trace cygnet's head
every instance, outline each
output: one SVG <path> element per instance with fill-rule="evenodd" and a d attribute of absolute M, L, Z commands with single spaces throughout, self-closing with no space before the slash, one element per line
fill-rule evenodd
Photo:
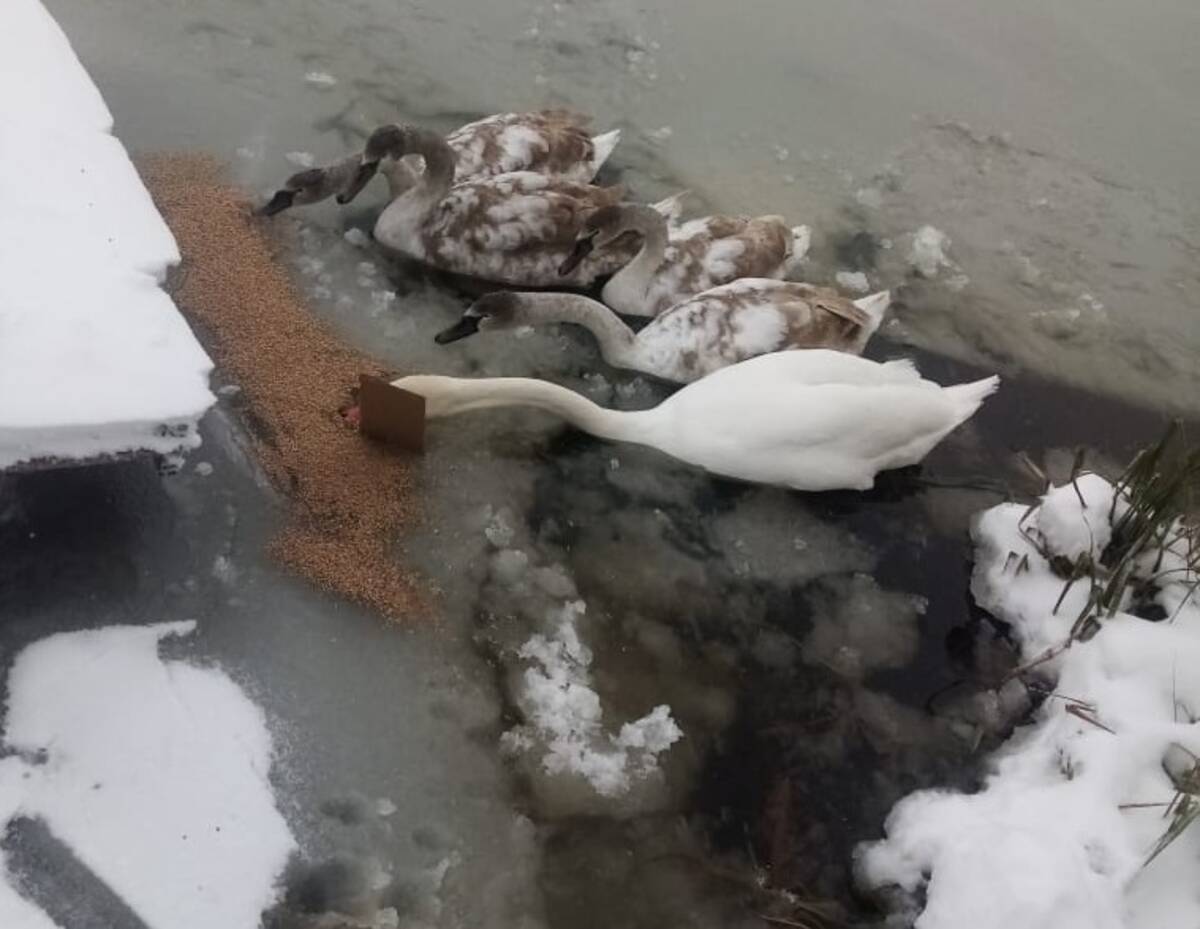
<path fill-rule="evenodd" d="M 408 127 L 393 124 L 380 127 L 371 133 L 360 156 L 359 164 L 349 182 L 337 196 L 339 204 L 346 204 L 352 201 L 375 175 L 383 158 L 390 157 L 398 160 L 410 151 L 410 131 Z"/>
<path fill-rule="evenodd" d="M 571 274 L 593 250 L 605 248 L 628 232 L 637 232 L 645 234 L 650 225 L 666 221 L 649 207 L 626 203 L 602 207 L 587 217 L 578 235 L 572 251 L 560 265 L 559 272 L 562 277 Z"/>
<path fill-rule="evenodd" d="M 515 327 L 525 323 L 520 294 L 508 291 L 499 291 L 483 295 L 469 307 L 459 321 L 435 336 L 435 341 L 440 344 L 447 344 L 467 337 L 483 329 L 495 330 Z"/>
<path fill-rule="evenodd" d="M 330 169 L 325 167 L 315 167 L 294 174 L 286 179 L 282 187 L 274 193 L 271 199 L 258 210 L 259 214 L 265 216 L 272 216 L 294 206 L 316 203 L 332 195 L 336 189 L 332 181 Z"/>

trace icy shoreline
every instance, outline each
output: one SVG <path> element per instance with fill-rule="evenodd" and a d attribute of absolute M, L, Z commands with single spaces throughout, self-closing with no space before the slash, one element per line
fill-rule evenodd
<path fill-rule="evenodd" d="M 1184 929 L 1200 923 L 1200 897 L 1194 878 L 1200 847 L 1200 831 L 1187 830 L 1164 848 L 1160 843 L 1170 824 L 1168 805 L 1196 766 L 1200 745 L 1200 725 L 1193 721 L 1200 708 L 1200 614 L 1187 547 L 1176 522 L 1163 545 L 1141 551 L 1116 613 L 1102 620 L 1093 637 L 1066 645 L 1092 591 L 1085 579 L 1064 588 L 1063 564 L 1100 559 L 1127 504 L 1107 481 L 1089 473 L 1070 485 L 1051 490 L 1034 509 L 1008 503 L 983 512 L 975 521 L 976 566 L 971 589 L 978 604 L 1010 625 L 1026 663 L 1040 662 L 1035 670 L 1053 693 L 994 757 L 985 788 L 972 796 L 931 789 L 910 795 L 895 807 L 886 824 L 887 839 L 862 848 L 858 860 L 860 882 L 907 915 L 918 929 L 1049 927 L 1067 929 Z M 1149 589 L 1166 618 L 1156 622 L 1129 613 L 1133 588 Z"/>
<path fill-rule="evenodd" d="M 169 455 L 198 446 L 197 422 L 214 399 L 207 386 L 211 363 L 160 284 L 180 258 L 173 236 L 160 217 L 121 143 L 112 134 L 112 115 L 58 26 L 37 0 L 9 0 L 0 37 L 0 117 L 6 129 L 0 137 L 0 199 L 6 208 L 0 220 L 0 468 L 47 461 L 121 455 L 143 450 Z"/>

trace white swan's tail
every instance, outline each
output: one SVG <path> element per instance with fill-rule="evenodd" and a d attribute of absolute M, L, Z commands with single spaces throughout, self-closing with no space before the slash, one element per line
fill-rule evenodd
<path fill-rule="evenodd" d="M 951 399 L 956 411 L 956 425 L 965 421 L 974 414 L 986 398 L 995 392 L 999 388 L 1000 378 L 994 375 L 977 381 L 943 388 L 943 393 Z"/>
<path fill-rule="evenodd" d="M 665 217 L 669 223 L 677 224 L 682 216 L 682 201 L 692 193 L 688 188 L 677 193 L 652 204 L 651 208 Z"/>
<path fill-rule="evenodd" d="M 593 172 L 597 172 L 610 156 L 620 140 L 621 130 L 615 129 L 592 138 L 594 149 L 591 165 Z"/>

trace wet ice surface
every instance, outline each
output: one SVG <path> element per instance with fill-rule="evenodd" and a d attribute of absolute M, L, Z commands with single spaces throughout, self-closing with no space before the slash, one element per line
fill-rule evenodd
<path fill-rule="evenodd" d="M 239 450 L 236 385 L 221 385 L 196 466 L 164 483 L 142 464 L 20 478 L 0 485 L 0 655 L 59 630 L 197 618 L 194 639 L 171 647 L 200 661 L 217 661 L 265 709 L 280 752 L 275 781 L 283 811 L 303 851 L 286 879 L 278 929 L 320 925 L 321 913 L 343 912 L 363 925 L 608 927 L 762 925 L 752 912 L 796 916 L 752 879 L 755 864 L 769 869 L 769 886 L 833 898 L 860 914 L 849 894 L 849 852 L 906 792 L 925 785 L 970 785 L 975 749 L 997 738 L 972 711 L 973 682 L 1007 667 L 1012 654 L 1001 636 L 970 606 L 967 523 L 996 493 L 971 486 L 930 487 L 911 474 L 885 476 L 871 494 L 815 497 L 720 482 L 643 449 L 600 444 L 545 417 L 510 411 L 434 425 L 420 479 L 428 520 L 404 545 L 442 595 L 438 630 L 385 628 L 378 620 L 283 576 L 261 556 L 278 518 L 275 500 Z M 872 6 L 801 23 L 792 4 L 769 3 L 758 18 L 706 3 L 703 16 L 668 17 L 619 4 L 50 3 L 115 113 L 130 148 L 202 148 L 228 158 L 242 183 L 263 191 L 294 170 L 296 158 L 331 159 L 376 123 L 401 117 L 445 129 L 494 109 L 569 103 L 627 130 L 614 159 L 622 178 L 646 199 L 695 187 L 699 200 L 734 210 L 781 212 L 815 227 L 806 276 L 818 282 L 864 273 L 872 286 L 900 287 L 894 321 L 871 353 L 886 358 L 906 343 L 1130 394 L 1150 408 L 1194 400 L 1195 196 L 1170 151 L 1195 151 L 1195 127 L 1181 119 L 1164 120 L 1177 142 L 1143 163 L 1104 127 L 1070 115 L 1066 140 L 1020 76 L 1005 88 L 1029 107 L 1015 128 L 1010 114 L 976 102 L 990 75 L 1033 35 L 1038 45 L 1076 41 L 1031 12 L 978 41 L 996 42 L 974 72 L 952 51 L 977 23 L 929 1 L 909 22 Z M 665 389 L 645 379 L 606 369 L 581 333 L 549 330 L 435 346 L 431 336 L 461 314 L 460 286 L 383 260 L 366 237 L 379 193 L 343 213 L 328 205 L 282 217 L 287 259 L 316 310 L 352 341 L 404 371 L 539 375 L 629 410 L 656 403 Z M 547 744 L 502 753 L 502 736 L 524 723 L 522 649 L 568 602 L 583 601 L 577 630 L 591 657 L 586 680 L 602 707 L 601 745 L 624 726 L 668 705 L 684 736 L 607 797 L 584 778 L 546 772 Z M 1118 461 L 1160 430 L 1158 416 L 1021 376 L 928 460 L 921 478 L 944 484 L 1035 489 L 1011 455 L 1091 445 Z M 1156 57 L 1133 121 L 1172 110 L 1180 74 Z M 941 356 L 916 353 L 924 374 L 952 383 L 983 371 Z M 711 66 L 711 37 L 759 51 L 738 62 L 736 81 Z M 1089 15 L 1085 39 L 1107 50 L 1107 29 L 1130 25 Z"/>

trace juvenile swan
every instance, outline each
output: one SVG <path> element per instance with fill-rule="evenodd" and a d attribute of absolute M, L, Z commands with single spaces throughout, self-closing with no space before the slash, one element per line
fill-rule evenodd
<path fill-rule="evenodd" d="M 482 330 L 503 330 L 529 325 L 571 323 L 586 327 L 595 337 L 605 361 L 612 366 L 640 371 L 668 381 L 687 383 L 748 358 L 785 349 L 828 348 L 858 354 L 878 327 L 890 301 L 887 291 L 853 302 L 832 291 L 806 284 L 767 280 L 743 280 L 704 292 L 662 313 L 636 333 L 603 304 L 575 294 L 496 292 L 478 299 L 455 325 L 438 334 L 435 341 L 444 345 Z"/>
<path fill-rule="evenodd" d="M 374 238 L 383 245 L 429 265 L 458 274 L 520 286 L 572 285 L 586 287 L 601 275 L 614 272 L 631 254 L 617 249 L 585 259 L 564 279 L 558 269 L 569 253 L 588 215 L 619 200 L 622 190 L 574 183 L 530 172 L 518 172 L 454 184 L 454 153 L 442 136 L 414 126 L 388 126 L 378 130 L 369 138 L 354 178 L 337 199 L 347 203 L 369 181 L 385 158 L 398 160 L 412 153 L 423 157 L 425 168 L 416 184 L 387 206 L 375 224 Z"/>
<path fill-rule="evenodd" d="M 586 129 L 587 117 L 562 109 L 498 114 L 466 124 L 445 137 L 455 156 L 455 181 L 479 179 L 516 171 L 530 171 L 578 183 L 589 183 L 619 142 L 620 129 L 592 137 Z M 316 203 L 342 192 L 348 187 L 361 160 L 359 152 L 332 164 L 291 175 L 261 212 L 268 216 L 293 206 Z M 416 183 L 421 171 L 419 158 L 409 157 L 380 167 L 389 182 L 389 201 Z"/>
<path fill-rule="evenodd" d="M 630 412 L 608 410 L 563 387 L 528 378 L 463 379 L 429 375 L 409 376 L 392 382 L 396 386 L 426 398 L 426 417 L 435 418 L 495 407 L 526 406 L 547 411 L 600 438 L 646 445 L 720 476 L 811 491 L 872 488 L 877 472 L 916 464 L 953 429 L 969 418 L 998 386 L 998 377 L 947 387 L 923 379 L 908 360 L 880 363 L 833 351 L 817 350 L 766 354 L 723 369 L 685 387 L 650 410 Z"/>
<path fill-rule="evenodd" d="M 808 231 L 806 227 L 789 227 L 781 216 L 708 216 L 669 229 L 667 219 L 653 209 L 638 204 L 624 203 L 602 209 L 588 218 L 572 252 L 561 268 L 566 274 L 585 256 L 603 251 L 629 232 L 641 238 L 640 251 L 604 285 L 601 297 L 606 305 L 625 315 L 654 316 L 701 292 L 744 278 L 781 278 L 794 255 L 807 249 Z"/>

